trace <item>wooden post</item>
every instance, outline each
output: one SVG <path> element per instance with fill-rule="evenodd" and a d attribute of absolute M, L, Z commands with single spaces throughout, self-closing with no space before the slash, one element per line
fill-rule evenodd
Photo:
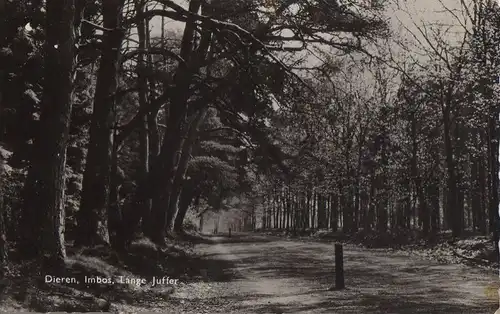
<path fill-rule="evenodd" d="M 335 244 L 335 287 L 337 290 L 346 288 L 345 287 L 344 278 L 343 255 L 343 248 L 342 244 Z"/>

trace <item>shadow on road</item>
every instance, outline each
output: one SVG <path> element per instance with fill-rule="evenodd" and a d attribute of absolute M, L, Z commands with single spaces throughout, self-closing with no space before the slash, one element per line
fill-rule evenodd
<path fill-rule="evenodd" d="M 254 242 L 254 240 L 236 239 L 225 248 L 238 258 L 238 267 L 248 274 L 255 274 L 256 281 L 264 287 L 258 291 L 266 292 L 240 296 L 225 296 L 232 300 L 240 313 L 297 313 L 301 312 L 320 313 L 378 313 L 382 314 L 421 313 L 431 314 L 452 313 L 493 313 L 497 307 L 496 302 L 487 298 L 481 291 L 490 279 L 485 276 L 475 278 L 475 270 L 455 265 L 442 265 L 423 260 L 413 260 L 409 258 L 387 253 L 356 249 L 345 249 L 345 280 L 347 289 L 340 291 L 327 291 L 334 283 L 335 271 L 333 246 L 302 243 L 261 241 L 260 245 L 240 246 L 236 243 Z M 253 279 L 252 275 L 247 278 Z"/>

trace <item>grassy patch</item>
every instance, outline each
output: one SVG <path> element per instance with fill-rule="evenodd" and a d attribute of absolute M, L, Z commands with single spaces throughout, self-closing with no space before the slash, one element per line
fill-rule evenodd
<path fill-rule="evenodd" d="M 313 240 L 325 242 L 335 242 L 346 243 L 371 248 L 380 248 L 397 250 L 409 254 L 413 254 L 436 260 L 445 263 L 459 263 L 473 266 L 477 266 L 491 268 L 499 268 L 498 258 L 495 254 L 495 249 L 493 244 L 491 238 L 467 232 L 460 238 L 453 238 L 451 232 L 441 232 L 431 237 L 424 237 L 422 233 L 414 230 L 398 230 L 382 233 L 374 231 L 367 231 L 361 230 L 353 234 L 349 234 L 322 229 L 318 230 L 307 229 L 299 232 L 289 232 L 282 230 L 270 230 L 258 231 L 257 233 L 266 235 L 284 237 L 299 240 Z"/>
<path fill-rule="evenodd" d="M 174 291 L 176 285 L 167 283 L 151 287 L 151 280 L 153 276 L 157 278 L 168 277 L 184 282 L 202 276 L 196 271 L 203 262 L 199 257 L 195 256 L 192 243 L 181 240 L 172 240 L 166 248 L 160 249 L 148 240 L 141 239 L 134 242 L 127 253 L 118 254 L 105 246 L 80 249 L 68 248 L 68 257 L 65 269 L 58 277 L 70 278 L 71 282 L 67 283 L 46 282 L 45 277 L 52 274 L 41 273 L 36 262 L 26 262 L 9 265 L 9 271 L 4 279 L 0 283 L 0 312 L 37 311 L 41 312 L 54 311 L 80 312 L 97 311 L 112 311 L 118 305 L 128 304 L 141 306 L 141 304 L 154 303 L 160 300 L 167 300 L 169 295 Z M 88 278 L 109 278 L 112 283 L 89 282 Z M 131 280 L 127 279 L 144 279 L 147 283 Z M 121 277 L 123 282 L 119 281 Z"/>

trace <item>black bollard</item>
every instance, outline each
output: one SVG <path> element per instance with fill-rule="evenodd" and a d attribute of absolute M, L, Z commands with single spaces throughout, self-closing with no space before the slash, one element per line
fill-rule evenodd
<path fill-rule="evenodd" d="M 335 282 L 335 287 L 337 290 L 346 288 L 345 287 L 344 278 L 343 255 L 343 246 L 340 244 L 335 244 L 335 273 L 336 277 Z"/>
<path fill-rule="evenodd" d="M 229 228 L 228 231 L 228 236 L 231 237 L 231 228 Z"/>

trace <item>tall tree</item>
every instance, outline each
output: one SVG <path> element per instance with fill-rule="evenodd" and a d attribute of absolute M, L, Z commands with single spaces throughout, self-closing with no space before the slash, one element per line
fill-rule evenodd
<path fill-rule="evenodd" d="M 64 264 L 66 256 L 64 236 L 65 217 L 64 206 L 66 151 L 68 139 L 72 100 L 73 77 L 75 61 L 75 0 L 46 0 L 46 18 L 45 31 L 46 35 L 44 68 L 45 74 L 40 121 L 40 130 L 34 142 L 34 153 L 24 189 L 23 230 L 24 239 L 21 249 L 26 257 L 43 257 L 46 266 L 50 265 L 56 268 Z"/>
<path fill-rule="evenodd" d="M 117 74 L 119 67 L 119 60 L 121 52 L 121 46 L 124 36 L 124 31 L 122 27 L 122 13 L 125 0 L 109 0 L 102 3 L 102 10 L 104 33 L 101 56 L 97 78 L 90 132 L 89 144 L 84 175 L 81 203 L 77 218 L 78 226 L 78 235 L 77 244 L 84 245 L 92 245 L 109 241 L 108 226 L 108 213 L 112 150 L 113 146 L 112 138 L 113 134 L 112 129 L 114 121 L 114 110 L 117 86 Z"/>

